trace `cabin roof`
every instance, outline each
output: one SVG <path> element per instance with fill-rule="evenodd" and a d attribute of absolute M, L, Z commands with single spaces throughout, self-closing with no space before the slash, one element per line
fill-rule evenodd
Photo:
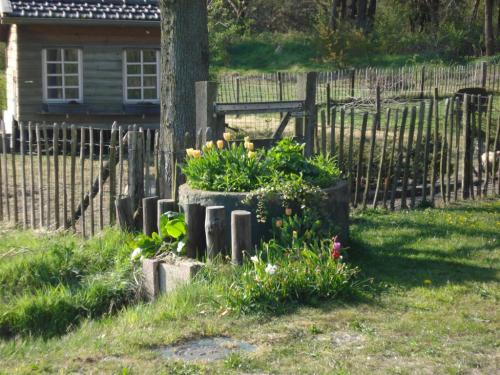
<path fill-rule="evenodd" d="M 4 23 L 36 22 L 38 20 L 44 22 L 50 21 L 52 23 L 59 21 L 66 22 L 70 21 L 80 23 L 111 23 L 109 24 L 122 23 L 128 24 L 137 23 L 159 23 L 160 19 L 160 12 L 157 0 L 46 0 L 0 0 L 0 10 Z"/>

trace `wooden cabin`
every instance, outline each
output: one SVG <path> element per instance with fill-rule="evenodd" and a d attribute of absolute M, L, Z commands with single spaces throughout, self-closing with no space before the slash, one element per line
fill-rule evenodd
<path fill-rule="evenodd" d="M 54 123 L 53 122 L 109 128 L 115 120 L 122 125 L 136 124 L 149 128 L 158 127 L 160 119 L 160 14 L 157 0 L 0 0 L 0 37 L 6 44 L 6 71 L 7 107 L 3 114 L 5 125 L 8 133 L 13 121 Z"/>

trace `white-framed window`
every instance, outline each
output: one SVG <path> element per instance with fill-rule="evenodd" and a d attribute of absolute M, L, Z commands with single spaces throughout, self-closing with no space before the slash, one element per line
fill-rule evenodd
<path fill-rule="evenodd" d="M 43 94 L 45 102 L 82 102 L 83 96 L 82 71 L 82 50 L 78 48 L 46 48 L 42 50 L 43 80 Z"/>
<path fill-rule="evenodd" d="M 152 102 L 159 103 L 159 84 L 160 52 L 156 49 L 126 49 L 124 52 L 123 62 L 124 66 L 124 101 L 128 103 Z"/>

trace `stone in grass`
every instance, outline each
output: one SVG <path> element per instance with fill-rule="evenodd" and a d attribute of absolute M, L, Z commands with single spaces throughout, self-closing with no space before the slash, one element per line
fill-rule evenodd
<path fill-rule="evenodd" d="M 205 337 L 174 345 L 168 346 L 162 349 L 161 352 L 164 357 L 191 362 L 206 362 L 218 360 L 228 357 L 231 353 L 238 352 L 254 352 L 257 348 L 253 345 L 246 342 L 234 340 L 228 337 Z"/>
<path fill-rule="evenodd" d="M 142 289 L 144 297 L 149 300 L 153 300 L 158 297 L 161 293 L 166 293 L 174 290 L 181 285 L 190 282 L 203 266 L 204 264 L 198 261 L 186 258 L 171 256 L 166 256 L 165 258 L 159 259 L 144 259 L 142 262 Z"/>
<path fill-rule="evenodd" d="M 164 259 L 158 266 L 158 273 L 159 293 L 165 293 L 170 292 L 182 285 L 190 282 L 201 269 L 204 265 L 204 263 L 192 259 L 180 257 L 171 256 Z"/>

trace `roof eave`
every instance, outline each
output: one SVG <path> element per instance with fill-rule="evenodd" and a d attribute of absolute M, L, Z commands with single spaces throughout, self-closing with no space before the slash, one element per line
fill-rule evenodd
<path fill-rule="evenodd" d="M 122 20 L 100 19 L 72 19 L 56 18 L 14 17 L 2 16 L 0 20 L 0 24 L 31 24 L 52 25 L 56 24 L 61 25 L 95 26 L 97 25 L 104 26 L 135 26 L 160 27 L 160 21 L 140 20 Z"/>

